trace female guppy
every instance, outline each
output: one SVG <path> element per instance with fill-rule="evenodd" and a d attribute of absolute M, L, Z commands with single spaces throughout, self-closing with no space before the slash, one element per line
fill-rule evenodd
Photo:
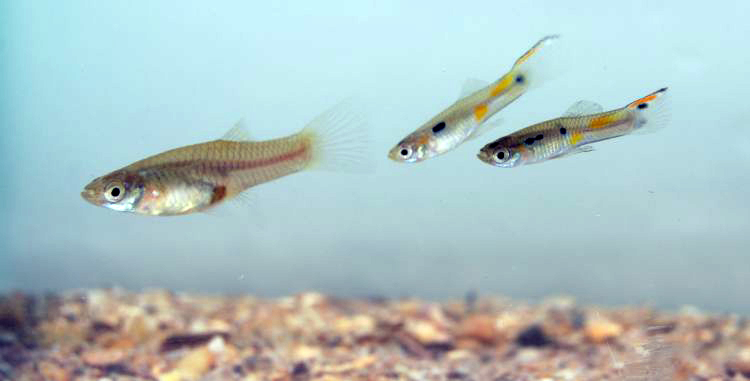
<path fill-rule="evenodd" d="M 287 137 L 266 141 L 250 141 L 241 122 L 236 125 L 219 140 L 177 148 L 139 161 L 94 180 L 86 186 L 82 193 L 82 197 L 93 204 L 115 210 L 140 214 L 165 216 L 186 214 L 207 209 L 242 192 L 250 187 L 310 168 L 352 168 L 360 155 L 358 145 L 364 144 L 362 120 L 355 115 L 344 113 L 340 106 L 321 115 L 311 122 L 300 132 Z"/>
<path fill-rule="evenodd" d="M 478 136 L 495 125 L 486 123 L 489 118 L 525 93 L 528 89 L 539 85 L 549 70 L 546 66 L 547 62 L 536 57 L 540 49 L 558 37 L 554 35 L 545 37 L 517 59 L 511 70 L 495 82 L 476 90 L 478 80 L 469 80 L 464 86 L 463 95 L 468 94 L 440 113 L 402 140 L 389 151 L 388 158 L 398 162 L 419 162 L 454 149 L 468 139 Z"/>
<path fill-rule="evenodd" d="M 668 121 L 668 109 L 666 99 L 667 88 L 663 88 L 635 101 L 622 108 L 602 113 L 601 106 L 592 102 L 580 101 L 571 106 L 564 116 L 527 127 L 492 142 L 483 147 L 478 154 L 479 159 L 494 166 L 507 168 L 536 163 L 577 153 L 593 151 L 593 148 L 588 144 L 641 131 L 647 131 L 663 127 Z"/>

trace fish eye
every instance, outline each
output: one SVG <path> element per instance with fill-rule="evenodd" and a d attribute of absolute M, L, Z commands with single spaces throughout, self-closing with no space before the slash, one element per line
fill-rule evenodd
<path fill-rule="evenodd" d="M 400 154 L 403 158 L 407 158 L 411 156 L 412 152 L 411 148 L 407 147 L 401 147 Z"/>
<path fill-rule="evenodd" d="M 506 161 L 510 158 L 510 154 L 508 150 L 504 148 L 495 152 L 494 158 L 496 162 L 500 162 L 501 163 Z"/>
<path fill-rule="evenodd" d="M 124 190 L 124 186 L 120 181 L 116 181 L 107 185 L 105 189 L 104 196 L 107 201 L 112 202 L 117 202 L 121 201 L 125 194 Z"/>

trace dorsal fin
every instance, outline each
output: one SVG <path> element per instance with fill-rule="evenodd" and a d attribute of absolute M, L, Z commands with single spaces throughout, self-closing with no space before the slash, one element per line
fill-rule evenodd
<path fill-rule="evenodd" d="M 239 121 L 235 123 L 233 127 L 228 130 L 219 140 L 232 141 L 248 141 L 252 140 L 245 124 L 244 118 L 239 120 Z"/>
<path fill-rule="evenodd" d="M 566 117 L 578 116 L 595 114 L 603 112 L 603 107 L 597 103 L 590 101 L 584 100 L 580 100 L 569 107 L 566 111 L 563 116 Z"/>
<path fill-rule="evenodd" d="M 474 93 L 475 92 L 484 88 L 488 86 L 489 82 L 474 78 L 468 78 L 463 84 L 459 95 L 459 99 L 463 98 Z"/>

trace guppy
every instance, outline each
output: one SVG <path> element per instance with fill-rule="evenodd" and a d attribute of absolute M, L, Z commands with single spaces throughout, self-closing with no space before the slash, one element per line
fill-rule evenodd
<path fill-rule="evenodd" d="M 93 204 L 118 211 L 161 216 L 182 215 L 207 209 L 235 196 L 249 188 L 297 172 L 313 168 L 334 169 L 355 169 L 359 159 L 358 144 L 362 143 L 365 122 L 355 114 L 348 113 L 348 104 L 343 104 L 320 115 L 298 133 L 286 137 L 265 141 L 250 141 L 241 121 L 218 140 L 176 148 L 136 162 L 94 180 L 85 187 L 81 194 L 83 198 Z"/>
<path fill-rule="evenodd" d="M 523 165 L 537 163 L 578 153 L 593 151 L 592 143 L 637 132 L 647 132 L 664 126 L 668 121 L 667 88 L 663 88 L 618 109 L 602 112 L 602 106 L 589 101 L 580 101 L 571 106 L 564 116 L 533 125 L 496 140 L 484 146 L 477 155 L 479 159 L 494 166 L 508 168 Z"/>
<path fill-rule="evenodd" d="M 535 57 L 542 47 L 551 43 L 558 35 L 544 37 L 518 59 L 509 72 L 496 81 L 488 85 L 480 84 L 478 80 L 468 80 L 463 89 L 460 99 L 410 134 L 389 151 L 388 158 L 398 162 L 419 162 L 452 150 L 468 139 L 478 136 L 485 131 L 493 127 L 498 123 L 484 123 L 492 116 L 522 95 L 530 88 L 540 85 L 549 70 L 546 62 Z"/>

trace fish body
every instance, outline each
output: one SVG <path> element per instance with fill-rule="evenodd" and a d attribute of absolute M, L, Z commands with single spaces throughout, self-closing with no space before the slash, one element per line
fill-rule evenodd
<path fill-rule="evenodd" d="M 601 107 L 593 102 L 581 101 L 574 104 L 565 116 L 545 121 L 519 130 L 485 145 L 478 154 L 479 159 L 494 166 L 507 168 L 537 163 L 578 153 L 592 151 L 590 144 L 644 130 L 656 129 L 665 125 L 668 119 L 665 99 L 667 88 L 663 88 L 621 108 L 601 113 Z"/>
<path fill-rule="evenodd" d="M 170 216 L 186 214 L 205 210 L 235 196 L 251 187 L 298 172 L 343 160 L 350 160 L 353 156 L 346 150 L 351 138 L 348 129 L 362 126 L 348 126 L 349 119 L 336 117 L 337 110 L 332 110 L 318 118 L 300 132 L 286 137 L 265 141 L 249 141 L 243 126 L 237 125 L 221 139 L 177 148 L 141 160 L 94 180 L 83 189 L 82 197 L 93 204 L 119 211 L 148 215 Z"/>
<path fill-rule="evenodd" d="M 452 150 L 465 141 L 481 134 L 483 130 L 491 128 L 495 125 L 484 123 L 492 116 L 522 95 L 531 87 L 539 85 L 543 80 L 545 71 L 539 61 L 538 57 L 534 57 L 542 47 L 552 42 L 557 36 L 547 36 L 538 42 L 515 62 L 511 70 L 496 81 L 477 90 L 469 92 L 469 85 L 465 85 L 467 94 L 403 139 L 389 151 L 388 158 L 398 162 L 419 162 Z"/>

